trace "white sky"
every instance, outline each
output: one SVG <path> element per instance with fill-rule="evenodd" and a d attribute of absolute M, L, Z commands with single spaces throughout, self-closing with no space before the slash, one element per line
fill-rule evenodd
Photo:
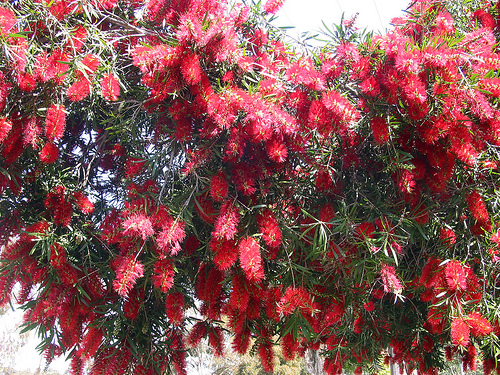
<path fill-rule="evenodd" d="M 332 24 L 338 24 L 341 19 L 342 13 L 344 13 L 344 19 L 349 19 L 357 13 L 359 13 L 357 19 L 356 26 L 361 30 L 366 28 L 370 31 L 376 31 L 385 32 L 390 26 L 390 20 L 395 17 L 400 17 L 404 15 L 404 11 L 410 3 L 410 0 L 286 0 L 284 5 L 277 14 L 278 18 L 273 23 L 278 26 L 295 26 L 294 31 L 298 33 L 309 31 L 319 31 L 322 27 L 322 19 L 329 28 Z"/>
<path fill-rule="evenodd" d="M 328 27 L 341 21 L 342 12 L 346 20 L 359 13 L 356 24 L 359 29 L 366 28 L 370 31 L 378 31 L 382 33 L 390 28 L 390 19 L 404 15 L 403 10 L 407 8 L 410 0 L 286 0 L 285 4 L 277 14 L 278 18 L 273 23 L 278 26 L 295 26 L 295 30 L 289 30 L 287 34 L 294 36 L 307 31 L 319 31 L 322 27 L 322 19 Z M 20 351 L 16 359 L 16 367 L 20 370 L 28 369 L 34 371 L 40 364 L 40 357 L 35 350 L 37 340 L 29 340 L 27 345 Z M 16 335 L 13 331 L 14 326 L 19 323 L 20 315 L 10 312 L 4 316 L 0 325 L 0 333 L 5 332 Z M 63 371 L 67 366 L 62 358 L 51 365 L 51 369 Z"/>

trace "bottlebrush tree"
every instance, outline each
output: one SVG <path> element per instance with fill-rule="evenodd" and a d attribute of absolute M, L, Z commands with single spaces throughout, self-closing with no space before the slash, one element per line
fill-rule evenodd
<path fill-rule="evenodd" d="M 88 360 L 94 359 L 90 374 L 162 374 L 171 370 L 184 375 L 187 351 L 206 338 L 216 356 L 223 356 L 228 338 L 235 352 L 258 354 L 266 371 L 272 371 L 275 351 L 290 359 L 310 349 L 321 350 L 327 374 L 338 374 L 344 369 L 373 371 L 384 360 L 424 374 L 434 374 L 447 359 L 462 357 L 464 368 L 474 370 L 479 354 L 485 373 L 500 372 L 499 225 L 500 57 L 496 50 L 500 13 L 497 3 L 417 0 L 386 36 L 360 36 L 349 23 L 332 32 L 332 41 L 320 49 L 298 52 L 267 22 L 282 2 L 269 0 L 264 7 L 213 0 L 73 0 L 0 2 L 0 233 L 1 243 L 0 304 L 13 300 L 24 307 L 26 329 L 37 328 L 47 360 L 65 354 L 72 358 L 72 374 L 81 374 Z"/>

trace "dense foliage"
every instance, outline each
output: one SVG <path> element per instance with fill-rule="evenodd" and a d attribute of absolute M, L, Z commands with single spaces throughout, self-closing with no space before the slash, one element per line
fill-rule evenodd
<path fill-rule="evenodd" d="M 288 360 L 310 349 L 322 351 L 325 372 L 336 375 L 344 369 L 376 371 L 384 359 L 429 375 L 454 357 L 462 358 L 464 368 L 474 370 L 480 352 L 485 373 L 500 372 L 499 245 L 500 54 L 496 51 L 500 10 L 491 2 L 417 0 L 386 36 L 359 35 L 349 21 L 331 32 L 331 42 L 320 49 L 298 52 L 267 22 L 282 2 L 269 0 L 261 10 L 257 5 L 231 4 L 221 0 L 21 0 L 0 3 L 0 229 L 1 245 L 0 304 L 7 304 L 11 298 L 24 307 L 26 328 L 38 328 L 46 359 L 66 353 L 72 358 L 72 374 L 81 374 L 88 359 L 95 358 L 91 374 L 161 374 L 173 370 L 184 375 L 187 350 L 206 338 L 216 356 L 224 355 L 226 336 L 236 352 L 258 354 L 265 370 L 272 371 L 276 349 Z"/>

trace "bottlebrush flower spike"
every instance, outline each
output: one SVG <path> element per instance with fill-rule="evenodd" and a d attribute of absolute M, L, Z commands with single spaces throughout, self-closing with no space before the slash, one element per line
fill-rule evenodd
<path fill-rule="evenodd" d="M 222 271 L 226 270 L 233 266 L 238 259 L 238 253 L 236 244 L 236 240 L 223 240 L 212 237 L 210 244 L 210 249 L 214 252 L 214 256 L 213 261 L 217 268 Z"/>
<path fill-rule="evenodd" d="M 137 280 L 138 279 L 143 276 L 144 270 L 142 263 L 135 259 L 135 255 L 129 255 L 120 257 L 116 261 L 117 265 L 116 270 L 116 277 L 113 283 L 113 288 L 119 295 L 123 297 L 127 297 L 130 291 L 134 286 Z"/>
<path fill-rule="evenodd" d="M 118 80 L 114 74 L 108 73 L 102 78 L 101 83 L 101 91 L 102 95 L 106 100 L 111 101 L 117 101 L 120 94 L 120 88 Z"/>
<path fill-rule="evenodd" d="M 77 206 L 83 213 L 88 214 L 92 214 L 94 210 L 94 206 L 92 202 L 90 201 L 86 195 L 79 191 L 77 191 L 73 193 L 73 198 Z"/>
<path fill-rule="evenodd" d="M 242 312 L 246 311 L 250 298 L 248 289 L 245 284 L 244 277 L 241 275 L 237 274 L 232 277 L 232 288 L 228 304 L 234 309 Z"/>
<path fill-rule="evenodd" d="M 159 234 L 156 240 L 159 248 L 166 252 L 168 249 L 171 255 L 176 255 L 181 249 L 180 244 L 184 239 L 186 234 L 184 229 L 185 223 L 177 219 L 175 220 L 169 216 L 168 216 L 164 222 L 163 229 Z"/>
<path fill-rule="evenodd" d="M 168 318 L 172 324 L 176 326 L 180 326 L 184 318 L 184 295 L 179 292 L 175 292 L 167 295 L 165 304 L 166 312 Z"/>
<path fill-rule="evenodd" d="M 201 341 L 207 334 L 207 326 L 206 322 L 202 321 L 201 321 L 197 323 L 196 323 L 191 330 L 187 338 L 187 342 L 190 347 L 194 348 L 198 346 Z"/>
<path fill-rule="evenodd" d="M 395 268 L 384 263 L 382 263 L 381 268 L 381 277 L 385 292 L 389 293 L 390 292 L 397 294 L 401 294 L 403 289 L 402 285 L 395 272 Z"/>
<path fill-rule="evenodd" d="M 448 287 L 450 291 L 461 290 L 465 290 L 467 286 L 467 279 L 465 270 L 461 263 L 455 260 L 450 260 L 445 266 L 444 272 L 445 274 L 445 279 Z"/>
<path fill-rule="evenodd" d="M 464 348 L 469 344 L 470 340 L 470 329 L 466 322 L 461 318 L 454 318 L 451 325 L 451 331 L 450 331 L 452 343 L 455 346 L 460 346 Z"/>
<path fill-rule="evenodd" d="M 151 279 L 155 287 L 159 288 L 162 292 L 167 293 L 173 285 L 174 281 L 174 271 L 171 259 L 169 259 L 162 255 L 160 255 L 154 266 L 154 274 Z"/>
<path fill-rule="evenodd" d="M 257 216 L 257 222 L 264 241 L 267 245 L 273 248 L 278 248 L 281 244 L 282 237 L 282 233 L 277 220 L 273 212 L 269 209 L 265 209 L 264 211 Z"/>
<path fill-rule="evenodd" d="M 123 311 L 125 318 L 126 318 L 132 321 L 136 319 L 139 315 L 140 308 L 144 302 L 144 290 L 134 287 L 129 293 L 127 298 L 123 304 Z"/>
<path fill-rule="evenodd" d="M 260 251 L 260 247 L 258 243 L 254 238 L 250 237 L 245 237 L 241 239 L 238 245 L 240 263 L 245 275 L 249 281 L 254 282 L 259 282 L 264 278 L 264 274 L 262 260 Z"/>
<path fill-rule="evenodd" d="M 467 317 L 467 322 L 470 328 L 470 331 L 474 337 L 480 337 L 485 336 L 489 334 L 494 330 L 490 322 L 485 318 L 484 318 L 482 314 L 478 312 L 471 312 Z"/>
<path fill-rule="evenodd" d="M 237 208 L 232 201 L 228 201 L 221 206 L 220 213 L 215 222 L 214 229 L 212 233 L 213 236 L 222 239 L 231 240 L 236 236 L 237 232 L 237 227 L 239 223 L 240 216 Z"/>
<path fill-rule="evenodd" d="M 66 93 L 69 99 L 73 102 L 78 102 L 86 98 L 90 94 L 91 90 L 91 83 L 86 77 L 82 76 L 81 77 L 77 77 L 77 81 L 72 84 L 68 89 Z"/>
<path fill-rule="evenodd" d="M 17 22 L 17 20 L 15 14 L 10 10 L 6 8 L 2 7 L 0 7 L 0 30 L 1 34 L 5 39 L 9 34 L 15 32 L 14 27 Z"/>
<path fill-rule="evenodd" d="M 489 223 L 489 215 L 484 201 L 480 194 L 475 190 L 467 196 L 466 201 L 470 212 L 473 218 L 480 223 Z"/>
<path fill-rule="evenodd" d="M 46 119 L 45 124 L 45 133 L 48 139 L 52 141 L 60 139 L 63 136 L 66 124 L 66 113 L 64 105 L 58 105 L 52 104 L 47 111 Z"/>
<path fill-rule="evenodd" d="M 388 141 L 389 139 L 389 126 L 384 118 L 380 117 L 376 117 L 371 120 L 371 128 L 373 133 L 374 139 L 377 144 L 382 144 Z"/>
<path fill-rule="evenodd" d="M 223 171 L 219 171 L 217 174 L 212 177 L 210 187 L 210 195 L 213 200 L 217 202 L 223 201 L 228 195 L 228 182 L 226 177 Z"/>
<path fill-rule="evenodd" d="M 7 137 L 12 128 L 12 122 L 10 121 L 6 118 L 0 118 L 0 143 L 4 141 Z"/>
<path fill-rule="evenodd" d="M 40 159 L 43 163 L 47 164 L 51 164 L 55 162 L 59 156 L 59 151 L 58 147 L 51 142 L 50 141 L 45 143 L 44 147 L 41 149 L 40 154 Z"/>
<path fill-rule="evenodd" d="M 275 14 L 283 5 L 285 1 L 286 0 L 267 0 L 267 1 L 264 6 L 264 11 L 269 14 Z"/>
<path fill-rule="evenodd" d="M 122 225 L 124 229 L 123 235 L 129 235 L 133 237 L 139 237 L 145 240 L 150 236 L 152 236 L 154 233 L 153 225 L 150 219 L 144 214 L 136 213 L 131 215 L 128 219 L 124 221 Z"/>
<path fill-rule="evenodd" d="M 211 326 L 213 327 L 209 327 L 208 333 L 209 343 L 216 358 L 217 357 L 223 357 L 224 355 L 224 337 L 222 329 L 220 326 Z"/>

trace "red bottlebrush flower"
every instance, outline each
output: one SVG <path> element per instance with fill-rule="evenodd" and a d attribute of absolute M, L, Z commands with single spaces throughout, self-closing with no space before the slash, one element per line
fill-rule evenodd
<path fill-rule="evenodd" d="M 118 80 L 114 74 L 108 73 L 102 78 L 101 83 L 101 89 L 102 95 L 106 100 L 111 101 L 117 101 L 120 94 L 120 88 Z"/>
<path fill-rule="evenodd" d="M 370 312 L 374 311 L 375 307 L 375 305 L 373 301 L 368 301 L 364 303 L 363 306 L 366 311 Z"/>
<path fill-rule="evenodd" d="M 85 363 L 80 356 L 76 354 L 71 358 L 70 373 L 72 375 L 83 375 L 84 365 Z"/>
<path fill-rule="evenodd" d="M 470 338 L 470 329 L 466 322 L 461 318 L 454 318 L 451 325 L 451 338 L 453 346 L 460 346 L 465 348 L 469 344 Z"/>
<path fill-rule="evenodd" d="M 211 347 L 215 357 L 223 357 L 224 355 L 224 343 L 223 345 L 224 337 L 223 332 L 220 326 L 211 326 L 213 327 L 209 327 L 208 333 L 209 343 L 210 347 Z"/>
<path fill-rule="evenodd" d="M 289 315 L 295 311 L 296 307 L 305 312 L 310 310 L 310 299 L 307 291 L 300 287 L 296 288 L 288 287 L 283 295 L 280 300 L 278 306 L 278 312 L 284 315 Z"/>
<path fill-rule="evenodd" d="M 17 20 L 15 14 L 10 10 L 6 8 L 2 7 L 0 7 L 0 31 L 3 37 L 6 38 L 10 33 L 14 32 L 14 27 L 17 22 Z"/>
<path fill-rule="evenodd" d="M 53 207 L 54 215 L 54 222 L 56 225 L 60 225 L 64 227 L 68 226 L 71 222 L 73 212 L 71 203 L 65 199 L 61 199 L 55 207 Z"/>
<path fill-rule="evenodd" d="M 55 162 L 59 156 L 59 150 L 57 146 L 51 142 L 50 141 L 45 143 L 44 147 L 41 149 L 40 154 L 40 159 L 43 163 L 47 164 L 51 164 Z"/>
<path fill-rule="evenodd" d="M 91 54 L 87 54 L 81 61 L 81 63 L 86 69 L 91 74 L 95 73 L 100 64 L 100 59 L 98 56 Z"/>
<path fill-rule="evenodd" d="M 260 232 L 262 233 L 262 237 L 265 243 L 272 248 L 278 248 L 281 244 L 282 237 L 282 233 L 277 220 L 273 212 L 268 209 L 266 209 L 257 216 L 257 221 L 259 228 Z"/>
<path fill-rule="evenodd" d="M 188 256 L 192 255 L 195 251 L 199 248 L 200 244 L 199 240 L 193 235 L 190 235 L 186 240 L 184 246 L 184 253 Z"/>
<path fill-rule="evenodd" d="M 89 80 L 85 77 L 77 77 L 77 81 L 72 84 L 68 89 L 66 93 L 69 99 L 73 102 L 78 102 L 86 98 L 90 94 L 91 90 L 91 84 Z"/>
<path fill-rule="evenodd" d="M 450 291 L 454 291 L 458 289 L 461 290 L 465 290 L 467 287 L 467 277 L 464 268 L 461 263 L 455 260 L 450 260 L 445 266 L 444 273 L 445 271 L 445 279 L 448 287 Z"/>
<path fill-rule="evenodd" d="M 144 241 L 148 237 L 153 235 L 154 233 L 153 225 L 149 217 L 144 214 L 135 213 L 131 215 L 128 219 L 124 221 L 122 225 L 124 229 L 123 235 L 129 235 L 133 237 L 141 237 Z"/>
<path fill-rule="evenodd" d="M 456 242 L 456 235 L 454 231 L 452 229 L 448 228 L 441 228 L 440 233 L 440 238 L 446 246 L 447 245 L 450 249 Z"/>
<path fill-rule="evenodd" d="M 0 143 L 4 141 L 12 128 L 12 122 L 10 121 L 6 118 L 0 118 Z"/>
<path fill-rule="evenodd" d="M 194 85 L 200 82 L 202 77 L 203 72 L 199 60 L 199 56 L 195 53 L 188 53 L 184 58 L 181 67 L 181 72 L 184 78 L 189 85 Z"/>
<path fill-rule="evenodd" d="M 467 196 L 466 201 L 469 208 L 471 214 L 473 218 L 482 224 L 489 223 L 489 215 L 484 201 L 480 194 L 475 190 Z"/>
<path fill-rule="evenodd" d="M 217 202 L 223 201 L 228 195 L 228 184 L 227 179 L 224 172 L 220 171 L 212 177 L 210 187 L 210 195 L 213 200 Z"/>
<path fill-rule="evenodd" d="M 164 224 L 163 229 L 159 234 L 156 240 L 159 248 L 165 251 L 169 250 L 171 255 L 175 255 L 181 250 L 180 243 L 184 240 L 185 236 L 185 231 L 184 229 L 185 223 L 177 219 L 175 220 L 168 216 Z"/>
<path fill-rule="evenodd" d="M 374 139 L 377 144 L 382 144 L 388 141 L 389 139 L 389 126 L 387 122 L 384 118 L 380 117 L 376 117 L 371 120 L 371 128 L 373 133 Z"/>
<path fill-rule="evenodd" d="M 267 341 L 260 345 L 258 352 L 259 357 L 264 371 L 272 373 L 274 369 L 274 353 L 272 344 Z"/>
<path fill-rule="evenodd" d="M 239 221 L 240 215 L 236 206 L 231 201 L 223 204 L 221 208 L 220 213 L 215 222 L 214 229 L 212 235 L 217 238 L 229 240 L 233 239 L 237 233 L 237 228 Z"/>
<path fill-rule="evenodd" d="M 391 292 L 397 294 L 401 294 L 403 288 L 400 281 L 395 273 L 395 268 L 384 263 L 382 263 L 381 268 L 381 277 L 385 292 Z"/>
<path fill-rule="evenodd" d="M 117 265 L 116 270 L 116 277 L 113 283 L 113 287 L 116 292 L 123 297 L 127 297 L 130 291 L 134 286 L 137 280 L 138 279 L 143 276 L 144 268 L 142 264 L 137 260 L 136 260 L 134 255 L 123 257 L 119 257 L 116 261 Z"/>
<path fill-rule="evenodd" d="M 228 304 L 234 309 L 242 312 L 246 311 L 250 297 L 248 289 L 245 284 L 244 277 L 238 274 L 237 274 L 232 277 L 232 288 Z"/>
<path fill-rule="evenodd" d="M 478 337 L 484 336 L 490 334 L 493 330 L 491 323 L 478 312 L 473 312 L 468 315 L 467 320 L 471 332 L 473 336 Z"/>
<path fill-rule="evenodd" d="M 161 255 L 155 264 L 154 269 L 154 274 L 151 279 L 155 287 L 159 288 L 162 292 L 167 293 L 173 285 L 174 281 L 174 273 L 173 265 L 171 260 Z"/>
<path fill-rule="evenodd" d="M 286 0 L 267 0 L 264 6 L 264 11 L 269 14 L 275 14 L 283 5 L 285 1 Z"/>
<path fill-rule="evenodd" d="M 198 346 L 201 341 L 207 334 L 207 327 L 206 322 L 202 321 L 201 321 L 197 323 L 196 323 L 191 330 L 187 338 L 187 342 L 190 347 L 194 348 Z"/>
<path fill-rule="evenodd" d="M 356 229 L 356 233 L 359 238 L 363 240 L 374 237 L 374 233 L 376 229 L 373 223 L 366 222 L 362 222 Z"/>
<path fill-rule="evenodd" d="M 266 150 L 269 156 L 269 158 L 275 162 L 279 163 L 283 163 L 286 159 L 288 154 L 288 151 L 285 145 L 282 141 L 277 139 L 273 137 L 270 141 L 266 142 Z"/>
<path fill-rule="evenodd" d="M 135 287 L 129 292 L 128 296 L 123 305 L 123 311 L 125 318 L 126 318 L 132 321 L 136 319 L 139 315 L 140 308 L 144 302 L 144 290 Z"/>
<path fill-rule="evenodd" d="M 219 270 L 223 271 L 228 269 L 235 264 L 238 259 L 238 252 L 236 246 L 236 242 L 233 240 L 220 240 L 213 236 L 209 246 L 214 253 L 213 261 Z"/>
<path fill-rule="evenodd" d="M 77 191 L 73 193 L 73 198 L 76 204 L 81 211 L 86 214 L 92 214 L 94 210 L 94 206 L 92 202 L 90 201 L 86 195 L 79 191 Z"/>
<path fill-rule="evenodd" d="M 175 292 L 167 295 L 165 304 L 166 314 L 171 323 L 176 326 L 180 326 L 184 318 L 184 313 L 183 315 L 184 307 L 184 295 L 179 292 Z"/>
<path fill-rule="evenodd" d="M 493 29 L 495 28 L 496 24 L 495 20 L 491 14 L 487 12 L 483 9 L 478 9 L 472 14 L 472 18 L 479 21 L 479 22 L 483 27 Z"/>
<path fill-rule="evenodd" d="M 238 244 L 240 264 L 248 280 L 254 282 L 259 282 L 264 278 L 264 274 L 260 249 L 259 243 L 255 239 L 251 237 L 244 237 Z"/>
<path fill-rule="evenodd" d="M 75 52 L 80 52 L 86 40 L 87 36 L 87 32 L 86 28 L 80 25 L 78 25 L 74 31 L 72 31 L 71 39 L 71 43 L 66 47 L 70 48 L 68 47 L 74 48 Z"/>
<path fill-rule="evenodd" d="M 33 91 L 34 90 L 36 86 L 36 82 L 32 75 L 31 75 L 27 73 L 22 73 L 17 75 L 17 79 L 19 87 L 22 91 L 29 92 Z"/>
<path fill-rule="evenodd" d="M 131 178 L 139 174 L 142 170 L 144 166 L 145 161 L 140 159 L 131 157 L 127 159 L 125 170 L 125 174 L 127 178 Z"/>
<path fill-rule="evenodd" d="M 360 315 L 354 320 L 353 325 L 353 332 L 356 334 L 361 334 L 363 331 L 363 327 L 365 323 L 365 321 L 362 315 Z"/>
<path fill-rule="evenodd" d="M 281 344 L 282 354 L 285 360 L 294 360 L 296 354 L 298 350 L 299 344 L 299 342 L 293 338 L 293 334 L 291 333 L 286 334 L 288 335 L 283 336 L 281 340 Z"/>
<path fill-rule="evenodd" d="M 51 141 L 60 139 L 64 133 L 66 122 L 66 113 L 64 105 L 58 105 L 52 104 L 47 111 L 46 119 L 45 124 L 45 133 L 48 139 Z"/>
<path fill-rule="evenodd" d="M 96 354 L 98 350 L 103 338 L 103 333 L 101 329 L 97 327 L 93 326 L 89 326 L 88 330 L 83 339 L 79 350 L 78 351 L 78 355 L 82 358 L 86 359 L 91 358 Z"/>

